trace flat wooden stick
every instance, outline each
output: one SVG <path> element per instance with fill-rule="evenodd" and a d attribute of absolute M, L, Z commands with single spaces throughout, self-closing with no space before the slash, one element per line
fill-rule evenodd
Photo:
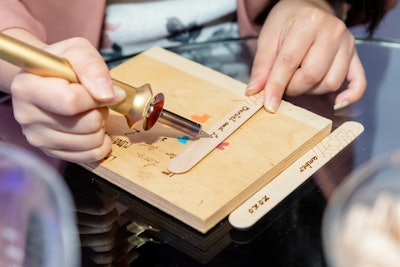
<path fill-rule="evenodd" d="M 288 195 L 337 154 L 363 132 L 364 128 L 361 124 L 357 122 L 350 121 L 344 123 L 340 126 L 328 136 L 301 157 L 267 184 L 255 194 L 247 200 L 229 215 L 229 221 L 233 227 L 240 229 L 247 229 L 252 226 L 267 213 Z"/>
<path fill-rule="evenodd" d="M 211 128 L 207 131 L 213 138 L 203 138 L 196 141 L 170 161 L 168 165 L 168 170 L 173 173 L 183 173 L 188 171 L 198 163 L 243 124 L 263 106 L 263 93 L 248 97 L 248 99 L 240 104 Z"/>

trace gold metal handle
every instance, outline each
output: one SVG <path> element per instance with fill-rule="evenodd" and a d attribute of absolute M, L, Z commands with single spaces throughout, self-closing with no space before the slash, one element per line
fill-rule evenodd
<path fill-rule="evenodd" d="M 161 118 L 161 122 L 188 134 L 194 137 L 209 137 L 209 135 L 201 130 L 201 125 L 186 119 L 176 114 L 163 109 L 164 101 L 164 95 L 160 92 L 154 97 L 149 83 L 137 88 L 113 79 L 113 84 L 124 90 L 126 94 L 126 98 L 121 102 L 109 107 L 125 116 L 130 127 L 135 127 L 142 122 L 143 130 L 149 130 Z M 1 58 L 21 68 L 28 72 L 45 77 L 58 77 L 63 78 L 73 83 L 80 83 L 70 63 L 65 59 L 11 37 L 0 32 L 0 58 Z"/>
<path fill-rule="evenodd" d="M 0 34 L 0 58 L 1 58 L 31 73 L 45 77 L 59 77 L 64 78 L 71 82 L 79 82 L 77 77 L 68 61 L 67 60 L 40 49 L 36 47 L 22 42 L 16 39 L 1 33 Z"/>
<path fill-rule="evenodd" d="M 44 77 L 58 77 L 63 78 L 73 83 L 78 83 L 79 81 L 70 63 L 65 59 L 11 37 L 0 32 L 0 58 L 1 58 L 21 68 L 28 72 Z M 155 122 L 151 124 L 145 121 L 153 101 L 153 94 L 150 85 L 146 83 L 143 87 L 136 88 L 121 82 L 113 79 L 113 84 L 124 90 L 126 94 L 125 100 L 117 104 L 110 107 L 112 109 L 124 115 L 127 119 L 129 127 L 135 127 L 144 120 L 144 129 L 147 130 L 151 128 Z M 158 100 L 162 99 L 162 104 L 158 103 L 157 107 L 162 108 L 164 101 L 163 96 L 158 96 Z M 158 113 L 162 111 L 159 109 Z"/>

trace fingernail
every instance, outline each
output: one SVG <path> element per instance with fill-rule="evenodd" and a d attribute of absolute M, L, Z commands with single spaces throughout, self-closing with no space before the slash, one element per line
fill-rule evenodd
<path fill-rule="evenodd" d="M 99 78 L 94 81 L 94 89 L 98 97 L 105 100 L 111 99 L 114 97 L 114 93 L 112 88 L 112 84 L 110 79 L 105 78 L 101 77 L 103 78 Z"/>
<path fill-rule="evenodd" d="M 348 101 L 344 101 L 340 102 L 334 105 L 333 109 L 336 110 L 338 110 L 346 107 L 350 104 L 349 103 Z"/>
<path fill-rule="evenodd" d="M 118 86 L 114 85 L 113 84 L 114 98 L 113 100 L 117 103 L 124 100 L 126 98 L 126 94 L 125 90 L 124 90 Z"/>
<path fill-rule="evenodd" d="M 275 97 L 267 97 L 264 104 L 264 108 L 269 112 L 274 113 L 276 112 L 278 108 L 280 103 L 278 99 Z"/>
<path fill-rule="evenodd" d="M 252 91 L 256 89 L 257 83 L 256 79 L 254 78 L 250 78 L 250 79 L 246 88 L 245 95 L 252 95 L 253 93 Z"/>

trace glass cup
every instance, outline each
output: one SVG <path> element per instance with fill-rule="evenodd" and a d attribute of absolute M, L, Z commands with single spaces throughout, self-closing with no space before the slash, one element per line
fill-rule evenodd
<path fill-rule="evenodd" d="M 29 152 L 20 148 L 0 142 L 0 266 L 12 267 L 16 266 L 45 267 L 78 267 L 80 263 L 79 239 L 73 207 L 72 199 L 64 181 L 53 167 Z"/>
<path fill-rule="evenodd" d="M 329 201 L 324 214 L 322 228 L 323 245 L 328 265 L 332 267 L 379 266 L 391 267 L 400 266 L 400 150 L 395 152 L 373 159 L 362 166 L 343 181 L 334 193 Z"/>

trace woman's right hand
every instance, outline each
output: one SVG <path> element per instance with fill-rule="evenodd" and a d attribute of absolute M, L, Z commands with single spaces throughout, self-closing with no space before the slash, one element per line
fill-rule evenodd
<path fill-rule="evenodd" d="M 81 83 L 71 83 L 62 78 L 46 78 L 22 71 L 15 75 L 11 85 L 11 92 L 15 119 L 21 126 L 24 134 L 30 144 L 41 149 L 49 156 L 73 162 L 93 162 L 104 158 L 109 152 L 111 148 L 111 139 L 105 132 L 105 123 L 108 116 L 108 109 L 105 107 L 122 101 L 126 96 L 123 90 L 112 86 L 109 70 L 97 50 L 87 40 L 80 38 L 72 38 L 46 47 L 45 50 L 68 60 Z"/>

